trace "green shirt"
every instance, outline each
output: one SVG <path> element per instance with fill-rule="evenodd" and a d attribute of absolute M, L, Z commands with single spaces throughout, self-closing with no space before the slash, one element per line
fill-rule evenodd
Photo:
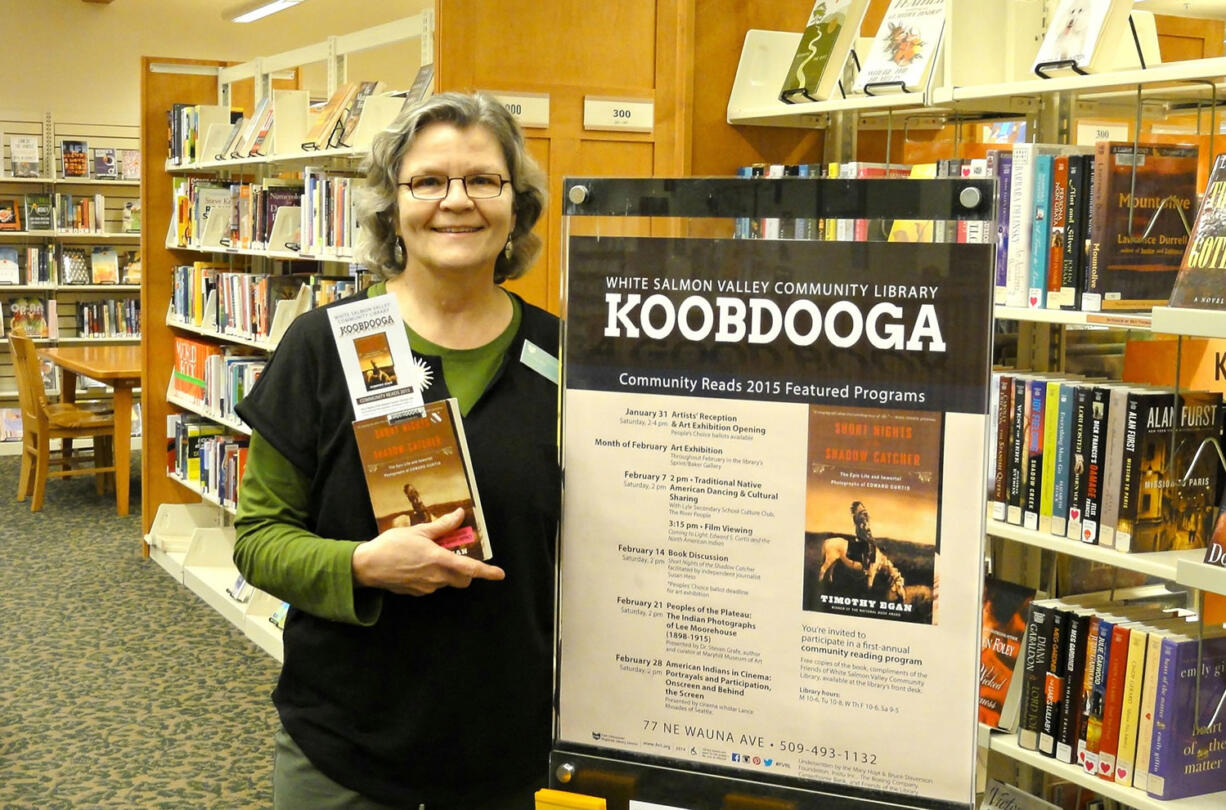
<path fill-rule="evenodd" d="M 369 626 L 377 620 L 382 604 L 382 590 L 355 588 L 352 571 L 352 555 L 359 542 L 319 537 L 308 529 L 310 486 L 309 478 L 255 431 L 250 440 L 235 524 L 237 540 L 234 556 L 237 566 L 263 589 L 320 618 Z M 447 349 L 427 341 L 406 325 L 412 352 L 441 357 L 445 387 L 459 401 L 461 412 L 466 416 L 489 385 L 521 324 L 522 312 L 518 300 L 512 296 L 513 318 L 503 333 L 485 346 L 464 350 Z M 386 294 L 386 284 L 380 281 L 371 287 L 368 295 Z"/>

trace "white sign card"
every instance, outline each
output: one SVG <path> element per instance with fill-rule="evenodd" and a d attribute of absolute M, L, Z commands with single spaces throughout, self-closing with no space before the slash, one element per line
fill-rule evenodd
<path fill-rule="evenodd" d="M 528 128 L 548 128 L 550 120 L 550 95 L 545 93 L 534 93 L 494 91 L 486 91 L 495 97 L 512 116 L 521 127 Z"/>
<path fill-rule="evenodd" d="M 654 126 L 654 104 L 651 100 L 589 96 L 584 97 L 584 130 L 622 131 L 651 133 Z"/>
<path fill-rule="evenodd" d="M 383 416 L 394 416 L 420 410 L 423 406 L 420 382 L 421 372 L 414 359 L 409 345 L 407 333 L 394 296 L 381 295 L 357 300 L 327 310 L 357 421 Z"/>

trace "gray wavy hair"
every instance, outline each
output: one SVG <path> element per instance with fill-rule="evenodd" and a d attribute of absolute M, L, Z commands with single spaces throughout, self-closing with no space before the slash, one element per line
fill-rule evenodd
<path fill-rule="evenodd" d="M 463 129 L 482 125 L 495 136 L 503 151 L 514 193 L 513 209 L 515 225 L 511 233 L 512 251 L 509 257 L 500 251 L 495 263 L 494 283 L 522 276 L 539 254 L 543 241 L 531 231 L 544 209 L 547 197 L 544 174 L 525 149 L 522 133 L 514 120 L 496 99 L 485 93 L 467 94 L 449 92 L 436 95 L 399 115 L 390 126 L 374 138 L 369 156 L 362 164 L 366 182 L 355 197 L 359 229 L 356 257 L 379 279 L 397 276 L 405 268 L 397 255 L 398 191 L 397 180 L 401 163 L 421 130 L 432 123 L 444 122 Z"/>

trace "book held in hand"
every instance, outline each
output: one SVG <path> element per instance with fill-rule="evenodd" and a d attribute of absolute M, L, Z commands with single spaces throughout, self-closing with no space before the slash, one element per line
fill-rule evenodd
<path fill-rule="evenodd" d="M 788 103 L 825 100 L 838 91 L 841 74 L 868 6 L 868 0 L 816 0 L 780 93 L 780 100 Z"/>
<path fill-rule="evenodd" d="M 465 518 L 459 528 L 434 542 L 457 554 L 483 560 L 489 559 L 492 553 L 474 476 L 457 400 L 450 398 L 425 404 L 424 415 L 395 421 L 380 417 L 354 422 L 354 429 L 379 531 L 427 523 L 462 508 Z"/>

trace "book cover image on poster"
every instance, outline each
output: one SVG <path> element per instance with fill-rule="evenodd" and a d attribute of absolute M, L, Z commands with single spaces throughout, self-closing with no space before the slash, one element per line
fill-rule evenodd
<path fill-rule="evenodd" d="M 379 531 L 429 522 L 463 507 L 465 515 L 460 527 L 453 532 L 435 540 L 439 545 L 457 554 L 483 560 L 489 559 L 492 552 L 456 400 L 449 399 L 425 404 L 425 415 L 391 423 L 386 418 L 378 417 L 355 422 L 354 428 Z"/>
<path fill-rule="evenodd" d="M 354 339 L 354 346 L 362 372 L 362 379 L 367 391 L 373 391 L 388 387 L 394 387 L 397 383 L 395 366 L 386 333 L 378 332 Z"/>
<path fill-rule="evenodd" d="M 806 500 L 803 609 L 809 611 L 933 624 L 937 613 L 934 573 L 938 549 L 939 499 L 943 421 L 940 413 L 859 408 L 838 408 L 816 405 L 810 407 L 808 486 Z"/>

